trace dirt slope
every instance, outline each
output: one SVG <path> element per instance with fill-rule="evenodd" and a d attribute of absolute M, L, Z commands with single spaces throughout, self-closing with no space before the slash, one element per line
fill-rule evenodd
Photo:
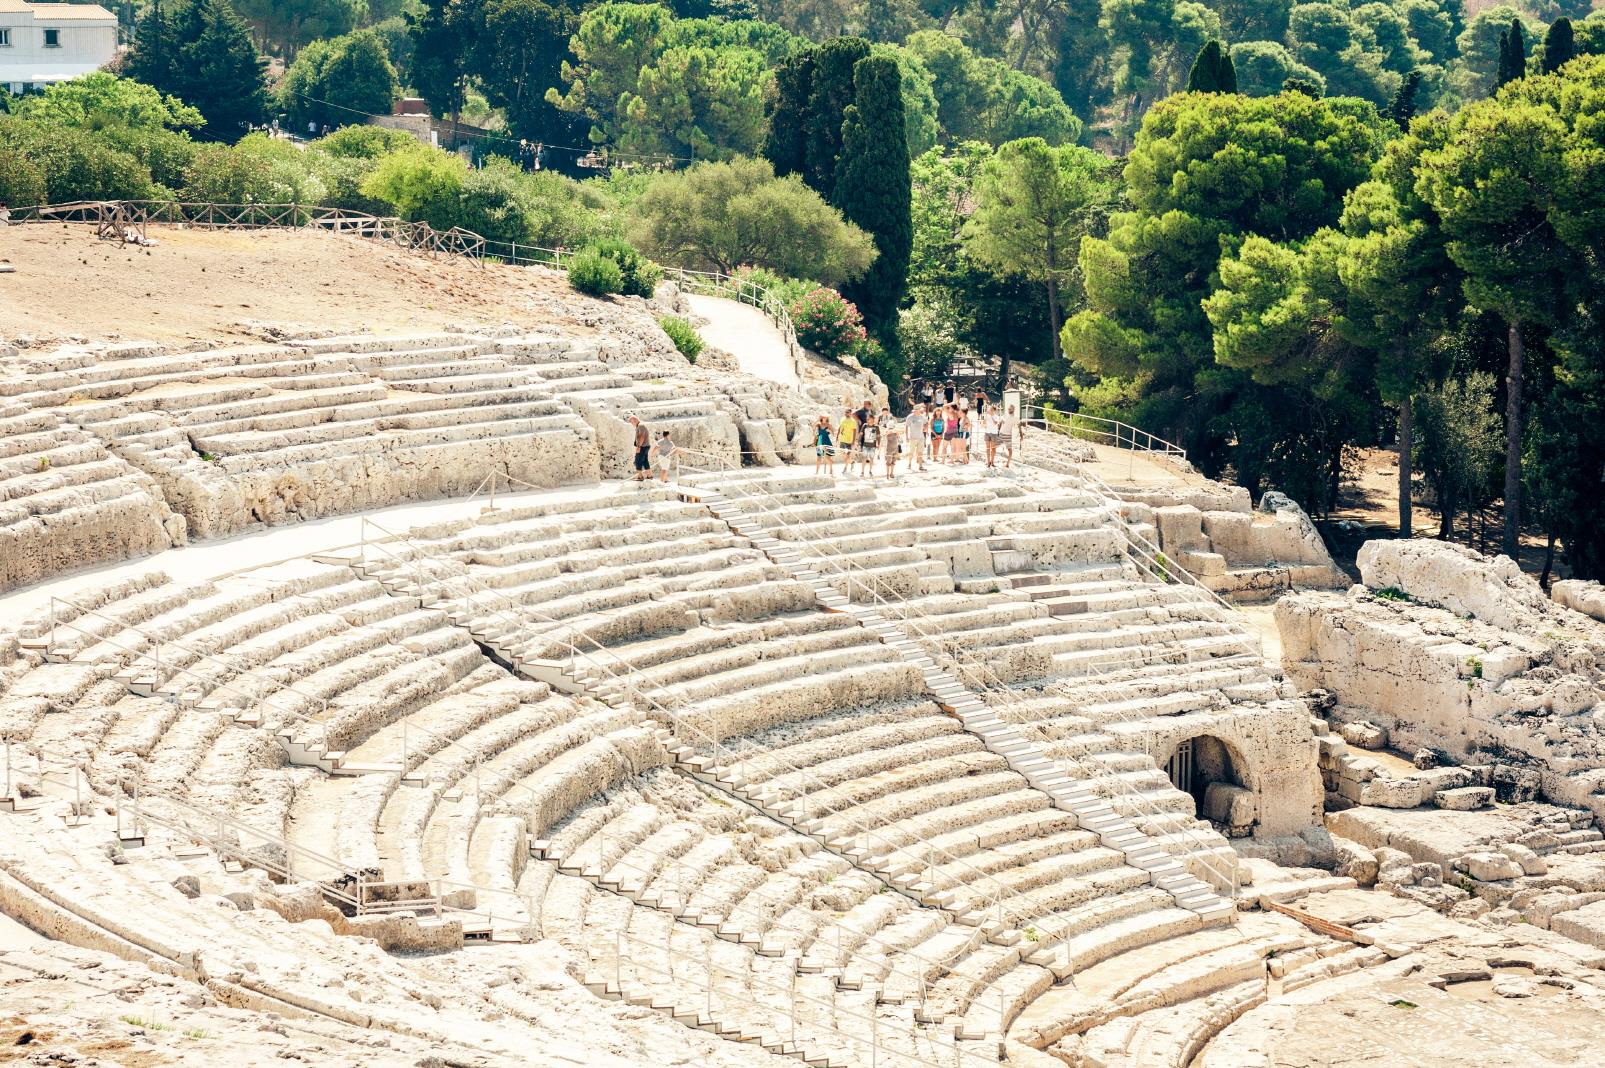
<path fill-rule="evenodd" d="M 0 260 L 16 267 L 15 273 L 0 273 L 0 342 L 28 338 L 39 344 L 74 338 L 177 341 L 260 337 L 262 325 L 317 330 L 424 330 L 458 325 L 543 324 L 584 333 L 587 301 L 577 297 L 558 274 L 539 268 L 481 267 L 459 257 L 430 257 L 359 239 L 312 232 L 217 232 L 152 227 L 158 246 L 147 250 L 98 241 L 86 226 L 29 225 L 0 228 Z"/>

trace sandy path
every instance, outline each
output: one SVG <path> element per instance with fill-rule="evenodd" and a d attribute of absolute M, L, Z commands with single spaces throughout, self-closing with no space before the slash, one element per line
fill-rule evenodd
<path fill-rule="evenodd" d="M 732 355 L 742 372 L 794 388 L 799 386 L 796 364 L 780 331 L 762 311 L 731 299 L 687 294 L 692 310 L 709 321 L 698 330 L 707 343 Z"/>

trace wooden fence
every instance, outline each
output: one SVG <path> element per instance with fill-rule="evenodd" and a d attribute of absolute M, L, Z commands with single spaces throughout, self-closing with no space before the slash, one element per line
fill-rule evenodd
<path fill-rule="evenodd" d="M 487 262 L 541 266 L 565 271 L 576 250 L 492 240 L 459 227 L 439 231 L 425 222 L 415 222 L 342 209 L 298 204 L 258 204 L 236 205 L 171 201 L 84 201 L 13 209 L 13 224 L 79 223 L 97 226 L 99 236 L 118 241 L 144 240 L 148 224 L 183 226 L 199 229 L 312 229 L 381 241 L 433 256 L 444 254 L 465 257 L 482 266 Z M 733 299 L 761 310 L 777 327 L 794 355 L 802 350 L 785 304 L 756 283 L 721 273 L 670 267 L 664 273 L 684 290 Z"/>

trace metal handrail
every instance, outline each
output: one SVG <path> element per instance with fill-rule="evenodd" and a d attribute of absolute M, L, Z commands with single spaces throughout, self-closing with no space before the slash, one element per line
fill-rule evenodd
<path fill-rule="evenodd" d="M 932 617 L 875 576 L 869 574 L 866 589 L 875 603 L 903 621 L 933 656 L 943 656 L 959 664 L 958 679 L 978 688 L 996 706 L 1021 711 L 1023 700 L 986 662 L 950 643 L 940 633 L 932 635 L 915 617 L 934 628 L 938 626 Z M 851 558 L 827 552 L 815 545 L 812 535 L 773 508 L 765 508 L 779 524 L 793 533 L 790 543 L 806 550 L 809 560 L 827 564 L 831 569 L 848 577 L 850 591 L 854 581 Z M 1182 829 L 1180 833 L 1197 848 L 1187 853 L 1225 885 L 1237 886 L 1237 871 L 1221 872 L 1207 857 L 1218 847 L 1198 837 L 1191 829 Z M 1142 793 L 1117 776 L 1099 774 L 1092 776 L 1100 781 L 1112 781 L 1131 796 L 1149 817 L 1157 819 L 1163 814 L 1152 807 Z M 744 499 L 752 500 L 751 491 L 773 495 L 773 491 L 754 478 L 742 484 L 750 491 Z M 1010 722 L 1021 728 L 1036 728 L 1038 736 L 1033 741 L 1042 742 L 1042 730 L 1023 716 Z M 1085 773 L 1088 766 L 1072 757 L 1071 762 Z M 881 595 L 884 588 L 892 599 Z M 777 501 L 776 508 L 785 507 Z"/>
<path fill-rule="evenodd" d="M 1241 616 L 1241 609 L 1210 588 L 1180 564 L 1166 556 L 1160 548 L 1138 531 L 1124 515 L 1118 493 L 1104 480 L 1081 464 L 1075 464 L 1073 472 L 1061 473 L 1068 477 L 1079 480 L 1104 499 L 1111 515 L 1129 546 L 1128 554 L 1140 567 L 1162 583 L 1169 584 L 1177 581 L 1196 587 L 1231 616 Z M 1033 463 L 1027 458 L 1023 434 L 1020 441 L 1021 461 L 1040 468 L 1040 463 Z M 1256 646 L 1263 649 L 1256 636 Z"/>
<path fill-rule="evenodd" d="M 1187 454 L 1183 447 L 1135 426 L 1121 421 L 1079 412 L 1064 412 L 1047 405 L 1022 405 L 1021 418 L 1031 420 L 1081 439 L 1106 442 L 1115 448 L 1179 458 L 1185 461 Z M 1032 417 L 1031 412 L 1040 413 Z"/>
<path fill-rule="evenodd" d="M 523 629 L 531 620 L 555 627 L 569 653 L 569 664 L 581 662 L 600 671 L 612 682 L 647 707 L 662 714 L 676 729 L 693 735 L 700 745 L 724 755 L 723 764 L 741 766 L 749 754 L 733 752 L 721 741 L 684 718 L 690 703 L 665 696 L 669 704 L 642 689 L 636 681 L 644 674 L 585 633 L 508 597 L 472 576 L 464 564 L 436 553 L 365 518 L 385 539 L 379 540 L 364 538 L 364 545 L 384 554 L 402 568 L 410 571 L 420 593 L 440 585 L 451 591 L 450 577 L 424 574 L 414 558 L 401 557 L 384 547 L 383 541 L 393 541 L 407 545 L 420 557 L 460 568 L 457 576 L 476 588 L 461 600 L 465 610 L 487 614 L 513 629 Z M 861 838 L 877 844 L 889 853 L 909 856 L 927 870 L 934 868 L 932 851 L 922 857 L 911 847 L 896 845 L 854 817 L 842 817 Z M 814 774 L 766 751 L 765 756 L 779 761 L 789 772 L 802 778 L 823 795 L 832 788 L 819 783 Z M 943 848 L 935 851 L 951 862 L 969 868 L 979 878 L 991 884 L 996 879 Z M 797 799 L 807 814 L 817 806 L 824 813 L 841 816 L 840 811 L 811 800 L 806 792 Z M 997 895 L 980 894 L 1001 923 L 1005 914 Z M 509 607 L 487 609 L 473 597 L 486 593 Z M 944 968 L 966 950 L 960 948 L 947 960 L 922 962 Z M 575 640 L 576 636 L 590 647 L 585 649 Z M 655 688 L 651 682 L 643 679 L 646 686 Z M 574 678 L 572 667 L 567 673 Z"/>
<path fill-rule="evenodd" d="M 959 679 L 979 688 L 995 706 L 1019 710 L 1022 700 L 985 662 L 946 642 L 943 637 L 930 634 L 911 618 L 916 616 L 935 626 L 933 618 L 871 574 L 867 589 L 875 603 L 901 618 L 917 635 L 933 656 L 945 656 L 960 663 Z M 1207 859 L 1218 847 L 1196 835 L 1190 828 L 1177 831 L 1195 846 L 1188 854 L 1225 885 L 1237 886 L 1237 872 L 1223 873 Z M 851 558 L 822 552 L 815 548 L 810 534 L 802 531 L 790 543 L 806 548 L 811 557 L 841 573 L 844 563 L 852 590 Z M 1148 817 L 1156 819 L 1163 815 L 1149 803 L 1142 793 L 1117 776 L 1106 778 L 1101 772 L 1091 776 L 1101 781 L 1112 781 L 1132 798 Z M 1038 742 L 1043 741 L 1041 729 L 1023 716 L 1014 721 L 1019 728 L 1036 728 Z M 794 531 L 801 531 L 801 526 L 770 510 L 780 524 Z M 767 493 L 769 488 L 753 480 L 746 485 Z M 882 586 L 890 593 L 896 604 L 879 594 Z M 1086 765 L 1073 757 L 1070 761 L 1085 772 Z"/>

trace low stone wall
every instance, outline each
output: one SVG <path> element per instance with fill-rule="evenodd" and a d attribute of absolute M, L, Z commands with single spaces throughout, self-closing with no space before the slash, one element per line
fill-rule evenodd
<path fill-rule="evenodd" d="M 1291 589 L 1340 587 L 1347 584 L 1310 519 L 1297 504 L 1279 493 L 1265 493 L 1258 511 L 1250 510 L 1246 490 L 1237 492 L 1185 494 L 1202 498 L 1201 503 L 1158 503 L 1150 505 L 1159 547 L 1212 590 L 1240 602 L 1264 601 Z M 1164 495 L 1151 495 L 1155 501 L 1165 500 Z"/>

